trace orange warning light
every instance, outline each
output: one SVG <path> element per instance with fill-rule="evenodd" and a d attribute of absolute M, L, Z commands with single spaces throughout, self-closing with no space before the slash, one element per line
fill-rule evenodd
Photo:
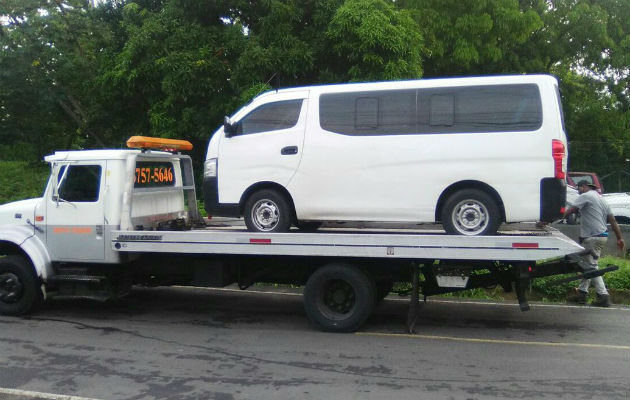
<path fill-rule="evenodd" d="M 168 151 L 185 151 L 192 150 L 193 146 L 190 142 L 183 140 L 170 139 L 150 137 L 140 136 L 131 136 L 127 142 L 127 147 L 131 148 L 148 149 L 156 149 Z"/>

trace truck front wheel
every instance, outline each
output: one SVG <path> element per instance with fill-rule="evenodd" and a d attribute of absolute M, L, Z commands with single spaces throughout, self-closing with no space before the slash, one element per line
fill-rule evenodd
<path fill-rule="evenodd" d="M 42 299 L 41 290 L 39 286 L 38 280 L 30 264 L 23 257 L 15 255 L 11 255 L 0 259 L 0 314 L 5 315 L 21 315 L 27 313 L 40 303 Z"/>
<path fill-rule="evenodd" d="M 319 268 L 309 277 L 304 290 L 304 307 L 309 320 L 316 326 L 326 331 L 337 332 L 352 332 L 359 328 L 369 316 L 375 306 L 376 291 L 373 280 L 364 272 L 355 266 L 339 263 L 335 263 Z"/>

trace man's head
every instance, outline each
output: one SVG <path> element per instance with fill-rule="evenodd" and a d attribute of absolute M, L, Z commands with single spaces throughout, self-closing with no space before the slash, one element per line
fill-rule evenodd
<path fill-rule="evenodd" d="M 580 194 L 587 192 L 593 189 L 596 189 L 596 186 L 592 183 L 591 183 L 586 180 L 582 180 L 577 183 L 577 189 Z"/>

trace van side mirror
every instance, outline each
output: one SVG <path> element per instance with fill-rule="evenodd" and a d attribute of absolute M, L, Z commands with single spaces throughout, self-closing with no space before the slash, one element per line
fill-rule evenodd
<path fill-rule="evenodd" d="M 233 123 L 232 122 L 228 116 L 225 116 L 224 121 L 224 133 L 227 138 L 231 137 L 237 134 L 237 125 Z"/>

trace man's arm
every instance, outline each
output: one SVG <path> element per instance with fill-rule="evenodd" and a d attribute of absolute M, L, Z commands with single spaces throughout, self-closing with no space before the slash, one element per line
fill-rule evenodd
<path fill-rule="evenodd" d="M 622 251 L 625 247 L 625 243 L 622 236 L 621 230 L 614 217 L 612 214 L 608 214 L 607 219 L 613 229 L 614 232 L 617 238 L 617 245 L 620 251 Z"/>
<path fill-rule="evenodd" d="M 578 211 L 580 209 L 574 205 L 566 210 L 563 218 L 565 219 L 570 215 Z"/>

